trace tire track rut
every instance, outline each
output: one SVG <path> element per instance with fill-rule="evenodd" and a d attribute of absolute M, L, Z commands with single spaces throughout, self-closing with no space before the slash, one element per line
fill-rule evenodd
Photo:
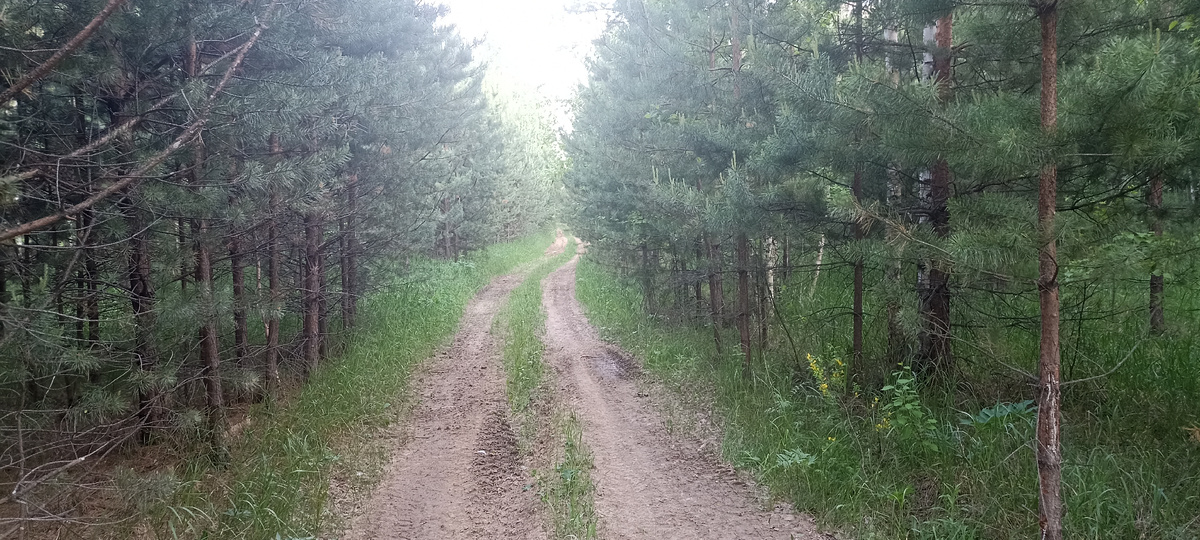
<path fill-rule="evenodd" d="M 604 343 L 587 320 L 574 294 L 577 256 L 543 280 L 543 305 L 547 315 L 547 357 L 556 374 L 558 392 L 573 409 L 583 425 L 583 439 L 594 454 L 597 510 L 600 514 L 600 537 L 608 539 L 825 539 L 807 517 L 793 514 L 786 505 L 764 511 L 753 486 L 743 481 L 737 472 L 714 456 L 694 450 L 700 445 L 668 435 L 662 421 L 636 388 L 637 365 L 626 352 Z"/>
<path fill-rule="evenodd" d="M 468 304 L 452 345 L 432 358 L 418 384 L 420 401 L 379 486 L 375 489 L 346 537 L 352 539 L 439 540 L 499 538 L 524 539 L 545 539 L 534 490 L 524 490 L 528 478 L 510 426 L 499 348 L 490 332 L 493 319 L 512 291 L 524 280 L 522 275 L 509 275 L 495 279 Z"/>

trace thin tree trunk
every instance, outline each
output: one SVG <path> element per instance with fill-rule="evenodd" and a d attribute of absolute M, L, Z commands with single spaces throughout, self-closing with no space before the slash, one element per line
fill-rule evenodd
<path fill-rule="evenodd" d="M 440 233 L 437 242 L 440 246 L 440 254 L 442 258 L 450 259 L 450 241 L 449 237 L 450 233 L 449 214 L 450 205 L 448 197 L 443 197 L 440 206 L 442 221 Z"/>
<path fill-rule="evenodd" d="M 823 262 L 823 257 L 826 240 L 825 235 L 822 235 L 819 240 L 818 245 L 818 250 L 816 255 L 813 279 L 810 289 L 809 296 L 810 300 L 814 297 L 818 284 L 819 277 Z"/>
<path fill-rule="evenodd" d="M 130 199 L 126 199 L 125 214 L 127 225 L 133 235 L 130 240 L 130 253 L 128 267 L 129 296 L 133 312 L 134 328 L 134 350 L 137 369 L 146 377 L 153 380 L 158 361 L 158 354 L 154 343 L 155 317 L 155 293 L 151 276 L 151 263 L 149 235 L 139 211 Z M 159 424 L 163 413 L 162 392 L 156 381 L 138 388 L 137 394 L 140 440 L 148 444 L 152 432 Z"/>
<path fill-rule="evenodd" d="M 187 262 L 187 257 L 181 254 L 190 251 L 185 232 L 186 220 L 179 217 L 176 221 L 176 246 L 180 254 L 179 263 L 179 283 L 181 296 L 186 297 L 187 285 L 189 270 Z"/>
<path fill-rule="evenodd" d="M 853 264 L 852 319 L 852 347 L 850 365 L 846 367 L 845 386 L 847 392 L 852 391 L 858 374 L 862 369 L 863 347 L 863 322 L 864 262 L 861 256 L 855 256 Z M 865 35 L 863 26 L 864 0 L 857 0 L 854 5 L 855 29 L 855 60 L 861 64 L 865 53 Z M 863 193 L 863 165 L 860 161 L 854 165 L 851 189 L 856 206 L 861 208 Z M 864 229 L 855 218 L 854 229 L 854 237 L 857 243 L 864 238 Z M 861 136 L 856 132 L 854 136 L 855 147 L 859 146 Z"/>
<path fill-rule="evenodd" d="M 908 340 L 900 321 L 901 300 L 896 294 L 903 286 L 903 263 L 901 257 L 897 256 L 893 261 L 889 262 L 885 268 L 885 282 L 891 285 L 893 289 L 887 296 L 886 314 L 887 320 L 887 355 L 888 365 L 895 365 L 906 360 L 909 350 Z M 894 209 L 900 206 L 903 195 L 903 189 L 899 176 L 899 172 L 892 168 L 888 172 L 888 184 L 887 205 Z M 889 242 L 896 243 L 900 242 L 895 228 L 889 228 L 887 232 Z"/>
<path fill-rule="evenodd" d="M 850 363 L 846 370 L 845 387 L 847 392 L 851 392 L 858 376 L 862 370 L 863 346 L 863 332 L 864 262 L 861 256 L 856 255 L 853 264 L 852 319 L 852 355 Z M 852 194 L 857 205 L 862 206 L 862 172 L 860 164 L 855 170 L 852 181 Z M 856 241 L 861 241 L 865 236 L 862 226 L 856 220 L 854 226 L 854 237 Z"/>
<path fill-rule="evenodd" d="M 759 332 L 759 344 L 760 354 L 765 353 L 768 339 L 770 306 L 773 299 L 773 277 L 771 267 L 773 263 L 774 253 L 773 239 L 767 238 L 763 242 L 759 257 L 759 299 L 758 306 Z"/>
<path fill-rule="evenodd" d="M 327 286 L 325 280 L 325 274 L 326 266 L 324 253 L 318 251 L 316 260 L 317 264 L 315 275 L 315 283 L 317 287 L 316 293 L 317 301 L 317 328 L 318 356 L 321 360 L 328 358 L 328 320 L 327 316 L 328 312 Z"/>
<path fill-rule="evenodd" d="M 236 232 L 229 237 L 228 245 L 230 256 L 233 302 L 235 364 L 244 367 L 248 361 L 249 351 L 248 322 L 245 280 L 245 269 L 241 244 Z"/>
<path fill-rule="evenodd" d="M 749 378 L 751 374 L 752 358 L 750 325 L 749 258 L 749 241 L 746 233 L 738 233 L 736 243 L 736 248 L 738 283 L 738 305 L 737 322 L 740 338 L 740 344 L 743 355 L 743 378 Z"/>
<path fill-rule="evenodd" d="M 1163 272 L 1157 268 L 1152 271 L 1150 276 L 1149 317 L 1150 329 L 1153 334 L 1160 335 L 1164 333 L 1166 328 L 1163 301 L 1165 285 Z M 1159 238 L 1163 236 L 1162 208 L 1163 196 L 1163 183 L 1161 174 L 1156 172 L 1151 175 L 1147 201 L 1151 215 L 1151 230 L 1155 237 Z"/>
<path fill-rule="evenodd" d="M 0 245 L 0 340 L 2 340 L 6 334 L 7 330 L 6 320 L 8 319 L 8 304 L 10 301 L 8 293 L 8 265 L 9 263 L 6 246 Z"/>
<path fill-rule="evenodd" d="M 303 355 L 306 371 L 306 378 L 311 377 L 317 368 L 319 360 L 319 297 L 320 291 L 319 278 L 320 264 L 319 260 L 320 228 L 319 221 L 316 215 L 310 212 L 304 216 L 305 232 L 304 272 L 303 279 L 304 286 L 303 319 Z"/>
<path fill-rule="evenodd" d="M 267 235 L 268 235 L 268 303 L 266 328 L 265 373 L 265 391 L 268 398 L 272 396 L 280 384 L 279 363 L 279 347 L 281 288 L 280 278 L 281 256 L 279 227 L 280 195 L 278 186 L 273 182 L 269 188 Z M 269 152 L 275 160 L 283 153 L 277 134 L 272 133 L 268 140 Z"/>
<path fill-rule="evenodd" d="M 219 341 L 216 314 L 212 253 L 209 240 L 210 222 L 206 215 L 191 221 L 195 262 L 195 278 L 199 295 L 201 320 L 198 332 L 200 355 L 200 362 L 203 367 L 203 380 L 205 388 L 210 443 L 215 451 L 222 456 L 225 452 L 224 441 L 226 426 L 221 373 Z M 187 176 L 192 189 L 197 192 L 201 189 L 203 181 L 202 175 L 206 159 L 205 148 L 201 138 L 194 143 L 190 172 Z M 189 39 L 187 54 L 185 58 L 185 70 L 190 80 L 198 77 L 199 61 L 197 42 L 194 37 Z M 186 276 L 186 271 L 181 276 L 181 289 L 185 288 Z M 180 242 L 183 241 L 181 226 Z"/>
<path fill-rule="evenodd" d="M 342 298 L 343 326 L 352 327 L 356 319 L 358 287 L 357 289 L 356 256 L 358 247 L 355 228 L 357 218 L 357 175 L 353 174 L 348 177 L 346 195 L 348 208 L 343 237 L 344 245 L 342 252 Z"/>
<path fill-rule="evenodd" d="M 949 288 L 950 269 L 947 262 L 935 259 L 929 262 L 926 297 L 922 303 L 925 322 L 921 344 L 919 372 L 942 375 L 948 374 L 953 368 L 950 313 L 951 295 Z M 951 176 L 948 164 L 944 158 L 939 157 L 931 169 L 929 219 L 936 235 L 940 238 L 947 238 L 950 233 L 950 227 L 948 203 L 951 190 Z M 935 50 L 932 55 L 933 74 L 938 90 L 939 102 L 945 107 L 951 96 L 951 57 L 953 13 L 944 16 L 937 21 L 934 36 Z"/>
<path fill-rule="evenodd" d="M 1061 494 L 1061 413 L 1059 317 L 1060 308 L 1055 225 L 1057 189 L 1057 164 L 1052 160 L 1042 165 L 1039 180 L 1038 216 L 1039 258 L 1039 277 L 1038 281 L 1041 327 L 1039 354 L 1038 422 L 1036 451 L 1039 482 L 1039 521 L 1043 540 L 1059 540 L 1063 538 L 1063 502 Z M 1041 1 L 1037 6 L 1041 27 L 1041 128 L 1046 135 L 1054 134 L 1057 124 L 1057 0 Z"/>
<path fill-rule="evenodd" d="M 650 266 L 650 254 L 646 243 L 644 242 L 640 245 L 641 257 L 641 279 L 645 309 L 649 312 L 654 313 L 654 296 L 652 278 Z"/>
<path fill-rule="evenodd" d="M 785 234 L 782 244 L 782 265 L 780 269 L 780 279 L 786 286 L 790 278 L 791 272 L 790 243 L 790 238 Z"/>
<path fill-rule="evenodd" d="M 245 275 L 245 267 L 240 236 L 243 232 L 231 228 L 227 243 L 230 257 L 231 279 L 232 283 L 234 330 L 234 362 L 240 367 L 246 367 L 249 355 L 248 316 L 247 314 L 248 304 L 246 296 Z M 233 182 L 236 181 L 239 173 L 240 163 L 235 161 L 232 171 Z M 229 196 L 229 203 L 231 207 L 235 204 L 237 195 L 236 191 Z"/>
<path fill-rule="evenodd" d="M 203 319 L 199 331 L 201 362 L 204 367 L 204 379 L 211 443 L 216 452 L 224 453 L 224 434 L 227 427 L 223 399 L 223 392 L 220 369 L 220 356 L 213 289 L 213 272 L 211 250 L 208 244 L 209 221 L 201 218 L 198 222 L 198 234 L 196 240 L 196 262 L 198 273 L 197 285 L 200 292 L 202 306 L 201 310 Z"/>
<path fill-rule="evenodd" d="M 696 317 L 701 320 L 704 314 L 703 295 L 703 290 L 702 278 L 700 278 L 700 266 L 704 260 L 701 248 L 702 240 L 697 240 L 695 244 L 695 251 L 694 255 L 696 260 L 696 269 L 695 278 L 693 281 L 693 287 L 696 313 Z"/>
<path fill-rule="evenodd" d="M 708 269 L 710 312 L 712 319 L 714 341 L 718 355 L 722 355 L 721 330 L 723 326 L 723 280 L 721 266 L 721 252 L 719 243 L 708 241 L 709 262 Z"/>
<path fill-rule="evenodd" d="M 888 365 L 896 365 L 906 360 L 908 353 L 908 342 L 900 322 L 901 299 L 895 294 L 902 288 L 903 272 L 902 251 L 898 251 L 894 260 L 889 262 L 885 268 L 885 281 L 891 288 L 886 300 L 887 344 L 886 357 Z M 899 211 L 903 200 L 903 186 L 900 174 L 900 164 L 893 162 L 889 164 L 887 175 L 887 189 L 885 202 L 901 222 L 908 216 Z M 893 85 L 899 87 L 899 71 L 893 63 L 890 57 L 885 57 L 885 65 Z M 897 45 L 899 41 L 898 30 L 892 26 L 884 30 L 884 39 L 891 45 Z M 889 244 L 899 245 L 901 241 L 897 227 L 889 227 L 885 234 Z"/>

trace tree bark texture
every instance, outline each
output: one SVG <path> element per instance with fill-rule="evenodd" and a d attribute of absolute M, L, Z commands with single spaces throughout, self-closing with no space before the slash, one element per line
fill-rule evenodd
<path fill-rule="evenodd" d="M 1057 163 L 1052 158 L 1040 168 L 1038 205 L 1039 269 L 1038 283 L 1041 326 L 1039 354 L 1039 379 L 1036 454 L 1039 482 L 1039 522 L 1043 540 L 1061 540 L 1063 536 L 1063 502 L 1061 492 L 1062 448 L 1061 437 L 1060 338 L 1060 306 L 1055 225 L 1057 189 Z M 1041 29 L 1041 128 L 1046 135 L 1052 135 L 1057 129 L 1057 0 L 1041 1 L 1037 6 Z"/>

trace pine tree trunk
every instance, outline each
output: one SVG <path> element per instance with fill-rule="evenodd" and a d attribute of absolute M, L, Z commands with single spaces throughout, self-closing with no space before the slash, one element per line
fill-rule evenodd
<path fill-rule="evenodd" d="M 230 259 L 233 302 L 234 334 L 234 361 L 236 365 L 243 368 L 247 365 L 249 353 L 248 318 L 245 279 L 245 265 L 240 236 L 244 232 L 236 230 L 231 225 L 227 243 Z M 236 160 L 231 170 L 231 180 L 236 183 L 240 172 L 241 162 Z M 237 190 L 235 189 L 229 196 L 229 204 L 231 208 L 236 204 Z"/>
<path fill-rule="evenodd" d="M 953 369 L 953 360 L 951 352 L 951 327 L 950 314 L 951 294 L 949 288 L 950 270 L 947 261 L 931 260 L 928 269 L 925 296 L 922 306 L 924 310 L 923 317 L 925 321 L 917 371 L 923 373 L 945 375 Z M 936 235 L 940 238 L 947 238 L 950 233 L 950 218 L 948 206 L 951 189 L 951 174 L 946 160 L 939 157 L 933 165 L 930 178 L 929 219 Z M 933 76 L 938 89 L 939 102 L 945 107 L 951 96 L 951 57 L 953 14 L 947 14 L 936 22 L 933 59 Z"/>
<path fill-rule="evenodd" d="M 900 322 L 900 315 L 901 303 L 894 291 L 888 294 L 886 305 L 887 331 L 887 350 L 886 354 L 888 365 L 895 365 L 906 360 L 909 350 L 908 340 Z M 895 168 L 891 167 L 888 172 L 888 189 L 886 203 L 889 208 L 895 209 L 899 208 L 903 197 L 903 188 L 899 173 Z M 885 268 L 885 281 L 897 292 L 903 285 L 903 271 L 902 260 L 898 255 L 894 260 L 889 262 Z M 897 231 L 893 228 L 889 228 L 887 232 L 889 244 L 899 242 Z"/>
<path fill-rule="evenodd" d="M 697 320 L 702 320 L 704 314 L 703 295 L 703 290 L 702 278 L 700 278 L 700 270 L 703 259 L 701 247 L 703 240 L 697 240 L 694 245 L 695 250 L 694 254 L 696 271 L 694 275 L 693 288 L 696 314 Z"/>
<path fill-rule="evenodd" d="M 749 378 L 751 374 L 752 357 L 750 323 L 749 258 L 749 241 L 746 233 L 738 233 L 736 241 L 736 248 L 738 283 L 738 305 L 737 322 L 740 338 L 740 344 L 743 355 L 743 378 Z"/>
<path fill-rule="evenodd" d="M 224 436 L 227 429 L 223 396 L 218 328 L 216 319 L 215 290 L 212 261 L 212 252 L 209 239 L 210 223 L 206 216 L 192 221 L 195 262 L 195 277 L 199 295 L 201 320 L 198 332 L 200 355 L 200 362 L 203 367 L 203 379 L 205 388 L 209 435 L 212 448 L 220 455 L 225 454 Z M 201 139 L 194 143 L 190 174 L 188 176 L 190 186 L 198 194 L 203 182 L 202 174 L 206 160 L 206 150 Z M 192 38 L 189 42 L 189 50 L 185 66 L 189 79 L 194 79 L 198 74 L 198 56 L 196 39 Z"/>
<path fill-rule="evenodd" d="M 342 301 L 343 323 L 345 327 L 352 327 L 356 318 L 358 289 L 357 291 L 356 256 L 358 246 L 355 231 L 357 217 L 357 175 L 353 174 L 348 177 L 346 194 L 348 211 L 345 221 L 344 242 L 344 247 L 342 251 Z"/>
<path fill-rule="evenodd" d="M 182 254 L 191 251 L 187 239 L 185 229 L 188 225 L 184 218 L 178 218 L 176 221 L 176 243 L 179 254 L 179 282 L 181 297 L 186 297 L 189 270 L 187 262 L 188 258 Z"/>
<path fill-rule="evenodd" d="M 852 332 L 852 351 L 850 364 L 846 369 L 845 387 L 848 392 L 854 387 L 858 372 L 862 371 L 863 345 L 863 305 L 864 283 L 864 262 L 861 256 L 856 256 L 853 265 Z M 857 0 L 854 5 L 855 28 L 855 57 L 858 64 L 863 61 L 865 49 L 865 35 L 863 26 L 864 0 Z M 862 163 L 855 163 L 851 188 L 856 207 L 861 207 L 863 202 L 863 167 Z M 864 238 L 864 230 L 856 217 L 854 225 L 854 237 L 857 243 Z M 857 146 L 860 138 L 857 132 L 854 137 Z"/>
<path fill-rule="evenodd" d="M 1043 540 L 1061 540 L 1063 536 L 1063 502 L 1061 492 L 1061 413 L 1059 317 L 1059 293 L 1055 227 L 1057 188 L 1057 165 L 1053 160 L 1042 165 L 1039 180 L 1038 216 L 1039 258 L 1039 277 L 1038 281 L 1041 327 L 1039 354 L 1038 418 L 1036 451 L 1039 483 L 1039 522 Z M 1054 134 L 1057 124 L 1057 0 L 1041 1 L 1036 7 L 1041 25 L 1041 128 L 1046 135 Z"/>
<path fill-rule="evenodd" d="M 339 260 L 340 296 L 339 296 L 341 312 L 342 329 L 346 330 L 350 328 L 352 324 L 352 317 L 349 303 L 351 295 L 351 287 L 348 271 L 350 265 L 349 260 L 348 218 L 339 221 Z"/>
<path fill-rule="evenodd" d="M 220 355 L 215 308 L 212 259 L 207 237 L 209 230 L 209 223 L 207 219 L 199 219 L 196 246 L 197 286 L 200 292 L 202 320 L 199 332 L 201 362 L 204 367 L 204 379 L 209 426 L 212 446 L 219 453 L 224 453 L 224 435 L 227 428 L 223 399 L 223 392 L 220 368 Z"/>
<path fill-rule="evenodd" d="M 786 286 L 790 278 L 791 272 L 790 243 L 790 238 L 785 234 L 782 243 L 782 264 L 779 277 L 782 283 Z"/>
<path fill-rule="evenodd" d="M 853 263 L 852 320 L 852 357 L 849 365 L 846 370 L 845 389 L 850 392 L 857 381 L 858 375 L 863 369 L 862 363 L 863 353 L 863 328 L 864 320 L 863 311 L 864 289 L 864 262 L 860 256 L 855 256 Z M 852 182 L 852 194 L 858 207 L 862 205 L 862 175 L 861 166 L 856 166 Z M 856 220 L 854 226 L 854 237 L 856 241 L 861 241 L 865 236 L 862 226 Z"/>
<path fill-rule="evenodd" d="M 643 296 L 645 309 L 650 313 L 654 313 L 654 295 L 651 271 L 650 262 L 650 251 L 644 241 L 640 246 L 641 256 L 641 277 Z"/>
<path fill-rule="evenodd" d="M 676 262 L 676 266 L 678 273 L 676 295 L 676 310 L 680 318 L 686 319 L 688 315 L 688 305 L 691 298 L 691 287 L 688 281 L 688 262 L 676 252 L 672 246 L 671 251 L 671 256 Z"/>
<path fill-rule="evenodd" d="M 8 294 L 8 268 L 9 262 L 5 246 L 0 243 L 0 341 L 4 338 L 7 332 L 7 326 L 5 322 L 8 318 L 8 305 L 10 301 Z"/>
<path fill-rule="evenodd" d="M 268 201 L 267 245 L 268 259 L 268 299 L 269 303 L 267 311 L 264 385 L 266 396 L 271 397 L 280 384 L 279 363 L 279 346 L 281 287 L 280 279 L 281 257 L 279 226 L 280 196 L 278 187 L 273 183 L 269 188 Z M 269 135 L 268 145 L 270 154 L 276 159 L 283 152 L 277 134 Z"/>
<path fill-rule="evenodd" d="M 87 341 L 89 349 L 93 349 L 99 346 L 101 335 L 99 297 L 99 286 L 100 272 L 94 248 L 96 242 L 94 224 L 94 217 L 90 209 L 85 211 L 87 227 L 91 230 L 85 234 L 86 242 L 84 257 L 84 270 L 87 294 L 85 302 L 86 306 L 85 310 L 88 328 Z"/>
<path fill-rule="evenodd" d="M 440 247 L 440 254 L 442 258 L 450 259 L 450 230 L 449 217 L 450 203 L 448 197 L 444 197 L 441 201 L 440 208 L 442 221 L 437 242 Z"/>
<path fill-rule="evenodd" d="M 770 237 L 763 241 L 758 258 L 758 279 L 759 293 L 757 306 L 759 326 L 759 351 L 766 351 L 768 341 L 770 305 L 773 296 L 772 289 L 772 278 L 770 264 L 771 257 L 769 253 L 773 248 L 773 241 Z"/>
<path fill-rule="evenodd" d="M 153 334 L 155 327 L 155 293 L 151 276 L 151 263 L 149 235 L 139 211 L 130 200 L 126 199 L 124 204 L 126 223 L 133 235 L 130 240 L 130 253 L 127 273 L 134 326 L 134 350 L 137 370 L 145 376 L 153 378 L 153 372 L 157 369 L 158 357 Z M 163 394 L 156 382 L 137 390 L 137 415 L 141 421 L 139 438 L 144 443 L 148 443 L 153 429 L 160 423 L 163 412 Z"/>
<path fill-rule="evenodd" d="M 1163 301 L 1164 291 L 1164 276 L 1161 270 L 1156 269 L 1151 272 L 1150 279 L 1149 302 L 1149 320 L 1151 332 L 1156 335 L 1164 334 L 1166 328 Z M 1151 215 L 1151 230 L 1155 237 L 1161 238 L 1163 234 L 1162 212 L 1163 184 L 1161 174 L 1156 172 L 1151 175 L 1147 201 Z"/>
<path fill-rule="evenodd" d="M 22 296 L 21 307 L 27 310 L 31 308 L 32 290 L 31 276 L 34 257 L 33 250 L 31 246 L 35 245 L 35 237 L 27 233 L 19 249 L 21 292 Z"/>
<path fill-rule="evenodd" d="M 325 359 L 329 357 L 328 344 L 328 320 L 327 316 L 328 312 L 327 286 L 325 280 L 326 267 L 324 254 L 318 250 L 317 259 L 316 277 L 315 281 L 317 288 L 317 329 L 318 355 L 319 359 Z"/>
<path fill-rule="evenodd" d="M 228 246 L 230 257 L 233 303 L 235 364 L 244 368 L 248 360 L 249 350 L 247 303 L 245 281 L 245 269 L 241 244 L 237 231 L 229 237 Z"/>
<path fill-rule="evenodd" d="M 712 318 L 714 340 L 718 356 L 722 355 L 721 330 L 723 326 L 723 276 L 722 278 L 720 243 L 708 241 L 709 262 L 708 267 L 708 272 L 710 313 Z"/>
<path fill-rule="evenodd" d="M 304 272 L 303 277 L 304 288 L 303 315 L 303 355 L 306 371 L 306 378 L 311 377 L 317 368 L 319 360 L 319 295 L 320 291 L 319 278 L 320 265 L 319 260 L 320 228 L 319 221 L 316 215 L 310 212 L 304 216 L 305 232 Z"/>

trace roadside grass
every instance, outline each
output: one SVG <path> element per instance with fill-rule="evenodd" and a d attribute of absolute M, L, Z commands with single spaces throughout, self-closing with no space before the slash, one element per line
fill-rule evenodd
<path fill-rule="evenodd" d="M 247 539 L 314 538 L 341 525 L 329 511 L 330 481 L 336 475 L 354 478 L 354 489 L 365 490 L 376 482 L 386 456 L 370 451 L 370 437 L 393 422 L 410 406 L 409 379 L 418 366 L 453 334 L 466 304 L 485 283 L 522 263 L 537 258 L 553 238 L 546 232 L 511 243 L 494 246 L 458 262 L 415 259 L 391 285 L 363 300 L 359 326 L 345 338 L 345 354 L 326 361 L 307 383 L 289 398 L 252 407 L 247 425 L 231 444 L 228 464 L 215 465 L 200 455 L 193 456 L 174 471 L 162 471 L 155 476 L 158 491 L 144 494 L 143 522 L 132 525 L 129 532 L 157 538 L 230 538 Z"/>
<path fill-rule="evenodd" d="M 532 458 L 540 496 L 551 518 L 555 539 L 581 539 L 596 538 L 597 515 L 594 508 L 594 487 L 591 480 L 592 456 L 581 440 L 581 427 L 573 414 L 566 413 L 554 401 L 553 381 L 547 379 L 542 337 L 545 329 L 545 314 L 542 309 L 541 281 L 573 256 L 576 245 L 572 239 L 563 254 L 547 259 L 532 270 L 524 282 L 514 290 L 508 302 L 498 315 L 494 328 L 502 338 L 507 395 L 522 454 Z"/>
<path fill-rule="evenodd" d="M 872 390 L 844 389 L 846 332 L 838 325 L 792 317 L 795 351 L 785 338 L 755 364 L 754 378 L 743 380 L 736 334 L 725 335 L 726 357 L 717 356 L 710 327 L 672 324 L 645 312 L 638 284 L 625 282 L 587 257 L 578 266 L 577 295 L 601 333 L 642 359 L 648 372 L 697 406 L 711 406 L 720 425 L 725 459 L 754 472 L 760 482 L 827 526 L 860 538 L 1015 539 L 1037 536 L 1037 479 L 1032 442 L 1035 419 L 1031 388 L 1019 379 L 1007 388 L 972 388 L 966 397 L 936 388 L 918 390 L 912 374 L 897 367 L 878 375 Z M 1196 391 L 1200 340 L 1182 334 L 1142 344 L 1140 365 L 1125 364 L 1110 377 L 1070 387 L 1065 394 L 1063 476 L 1067 529 L 1074 537 L 1107 539 L 1144 538 L 1195 539 L 1200 535 L 1200 434 L 1191 435 L 1199 414 Z M 1103 373 L 1123 357 L 1143 330 L 1132 321 L 1089 323 L 1065 333 L 1089 358 L 1114 359 L 1091 369 Z M 831 270 L 810 306 L 848 305 L 849 277 Z M 987 337 L 995 349 L 1015 351 L 1031 348 L 1020 337 Z M 1016 365 L 1029 366 L 1034 357 L 1008 356 Z M 1191 302 L 1181 290 L 1175 301 Z M 868 332 L 882 332 L 878 321 Z"/>

